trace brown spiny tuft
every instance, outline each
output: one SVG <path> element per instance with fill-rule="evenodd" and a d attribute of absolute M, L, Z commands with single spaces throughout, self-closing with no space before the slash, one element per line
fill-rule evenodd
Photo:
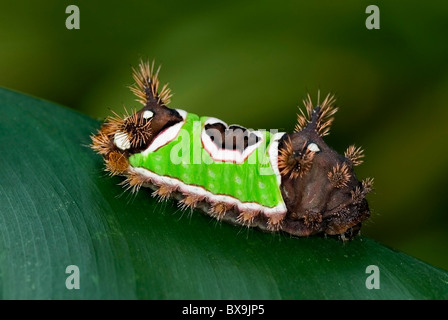
<path fill-rule="evenodd" d="M 136 111 L 132 111 L 130 115 L 129 111 L 125 107 L 124 110 L 125 112 L 123 116 L 119 116 L 115 111 L 114 116 L 108 117 L 106 121 L 100 131 L 100 133 L 104 135 L 103 140 L 107 137 L 112 141 L 115 134 L 122 134 L 126 136 L 132 148 L 137 148 L 143 145 L 145 145 L 151 136 L 151 127 L 150 129 L 151 120 L 143 118 L 142 114 L 137 113 Z"/>
<path fill-rule="evenodd" d="M 152 193 L 152 196 L 158 197 L 159 201 L 164 201 L 169 199 L 174 191 L 176 191 L 176 187 L 175 186 L 165 185 L 161 185 L 159 188 Z"/>
<path fill-rule="evenodd" d="M 313 104 L 311 98 L 309 94 L 307 94 L 307 99 L 302 100 L 305 107 L 305 112 L 303 109 L 299 109 L 299 113 L 300 112 L 297 116 L 297 120 L 298 122 L 296 126 L 295 127 L 295 132 L 298 132 L 304 129 L 308 124 L 311 120 L 311 117 L 313 109 Z"/>
<path fill-rule="evenodd" d="M 360 203 L 365 196 L 364 192 L 363 192 L 359 186 L 356 186 L 354 190 L 351 191 L 351 195 L 353 203 L 355 204 Z"/>
<path fill-rule="evenodd" d="M 320 110 L 319 110 L 316 129 L 320 136 L 327 136 L 330 132 L 330 127 L 334 119 L 333 115 L 338 111 L 338 108 L 334 106 L 335 101 L 336 101 L 334 96 L 329 93 L 320 106 Z"/>
<path fill-rule="evenodd" d="M 284 141 L 284 147 L 280 149 L 278 160 L 278 166 L 281 175 L 290 175 L 291 179 L 296 179 L 297 177 L 301 177 L 310 170 L 315 153 L 307 148 L 305 143 L 303 146 L 301 151 L 294 151 L 292 143 L 290 139 Z"/>
<path fill-rule="evenodd" d="M 107 134 L 100 130 L 96 135 L 91 135 L 92 144 L 90 146 L 93 150 L 99 154 L 104 156 L 108 154 L 110 152 L 111 148 L 111 142 Z"/>
<path fill-rule="evenodd" d="M 142 114 L 139 114 L 134 111 L 131 115 L 126 117 L 123 122 L 120 131 L 124 132 L 127 134 L 130 144 L 132 148 L 137 148 L 143 145 L 145 145 L 151 136 L 151 127 L 150 129 L 151 120 L 143 118 Z"/>
<path fill-rule="evenodd" d="M 179 201 L 178 206 L 183 210 L 185 210 L 189 208 L 192 210 L 193 209 L 197 206 L 199 202 L 204 200 L 204 196 L 201 197 L 201 196 L 193 194 L 188 194 L 183 199 Z"/>
<path fill-rule="evenodd" d="M 307 211 L 303 218 L 304 223 L 306 227 L 318 225 L 322 222 L 322 214 L 318 212 L 312 211 Z"/>
<path fill-rule="evenodd" d="M 267 226 L 269 231 L 279 231 L 281 227 L 285 216 L 282 214 L 273 214 L 268 217 L 268 219 Z"/>
<path fill-rule="evenodd" d="M 253 211 L 244 211 L 239 214 L 236 221 L 239 223 L 241 223 L 243 225 L 250 226 L 253 222 L 254 218 L 260 213 L 259 211 L 255 211 L 251 210 Z"/>
<path fill-rule="evenodd" d="M 121 129 L 124 123 L 125 116 L 120 116 L 114 111 L 112 111 L 113 115 L 114 116 L 108 116 L 105 121 L 100 131 L 109 136 L 110 135 L 114 135 L 117 131 Z M 125 111 L 126 115 L 129 115 L 127 111 L 125 107 Z"/>
<path fill-rule="evenodd" d="M 141 61 L 138 68 L 136 69 L 133 68 L 133 76 L 135 84 L 129 87 L 132 92 L 137 96 L 137 101 L 141 103 L 145 106 L 151 102 L 155 102 L 167 105 L 170 103 L 170 99 L 172 95 L 171 91 L 168 87 L 168 83 L 164 85 L 159 94 L 159 83 L 158 74 L 160 70 L 160 66 L 155 70 L 153 61 L 151 65 L 147 62 Z"/>
<path fill-rule="evenodd" d="M 133 171 L 128 171 L 126 174 L 126 179 L 122 182 L 119 184 L 124 186 L 126 190 L 131 190 L 132 194 L 138 192 L 141 187 L 142 187 L 144 183 L 148 183 L 151 181 L 148 179 L 146 180 L 143 178 L 137 173 Z"/>
<path fill-rule="evenodd" d="M 295 131 L 298 132 L 302 130 L 310 124 L 310 123 L 315 122 L 315 129 L 320 136 L 324 136 L 328 135 L 330 131 L 330 127 L 334 119 L 333 115 L 337 112 L 338 108 L 334 106 L 336 100 L 334 96 L 329 93 L 322 103 L 313 110 L 313 106 L 310 95 L 308 93 L 307 99 L 303 101 L 305 108 L 304 112 L 301 108 L 297 118 L 298 123 L 295 128 Z"/>
<path fill-rule="evenodd" d="M 125 155 L 119 152 L 113 151 L 108 154 L 107 159 L 105 159 L 106 169 L 104 170 L 108 171 L 111 176 L 118 175 L 123 173 L 128 169 L 129 165 L 129 163 Z"/>
<path fill-rule="evenodd" d="M 355 166 L 357 166 L 363 163 L 362 157 L 363 159 L 364 155 L 364 152 L 362 148 L 361 147 L 357 147 L 354 145 L 352 145 L 348 147 L 344 154 L 345 157 L 350 160 L 351 163 Z"/>
<path fill-rule="evenodd" d="M 362 181 L 363 192 L 366 194 L 369 193 L 373 190 L 374 179 L 372 178 L 367 178 Z"/>
<path fill-rule="evenodd" d="M 360 203 L 365 197 L 365 196 L 373 190 L 373 178 L 366 178 L 366 179 L 362 181 L 362 189 L 358 186 L 353 190 L 351 192 L 352 199 L 354 203 Z"/>
<path fill-rule="evenodd" d="M 233 205 L 228 204 L 224 202 L 217 202 L 211 206 L 210 211 L 211 215 L 217 219 L 217 220 L 221 220 L 225 214 L 228 210 L 232 209 Z"/>
<path fill-rule="evenodd" d="M 348 167 L 344 162 L 341 167 L 339 163 L 337 165 L 333 167 L 331 171 L 328 173 L 328 177 L 330 181 L 334 187 L 340 189 L 338 188 L 346 187 L 351 175 Z"/>

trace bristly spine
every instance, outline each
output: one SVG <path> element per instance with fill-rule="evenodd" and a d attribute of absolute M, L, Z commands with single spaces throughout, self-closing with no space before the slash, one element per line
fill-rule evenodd
<path fill-rule="evenodd" d="M 129 171 L 129 170 L 124 174 L 126 175 L 126 179 L 122 182 L 119 184 L 124 186 L 126 190 L 130 190 L 133 194 L 134 193 L 138 192 L 141 187 L 146 183 L 152 182 L 148 179 L 143 178 L 143 177 L 134 171 Z"/>
<path fill-rule="evenodd" d="M 318 109 L 315 122 L 315 128 L 318 133 L 321 137 L 328 135 L 330 132 L 330 127 L 334 119 L 334 115 L 338 110 L 338 108 L 334 106 L 336 100 L 334 95 L 328 94 L 322 103 L 317 107 Z M 315 111 L 310 95 L 308 93 L 307 98 L 303 102 L 306 110 L 300 109 L 300 112 L 297 116 L 297 124 L 295 128 L 295 132 L 299 132 L 306 128 L 312 121 L 313 115 Z"/>
<path fill-rule="evenodd" d="M 357 147 L 354 145 L 352 145 L 348 147 L 344 154 L 345 157 L 350 160 L 351 163 L 355 166 L 357 166 L 363 163 L 362 157 L 363 159 L 364 155 L 364 152 L 362 148 L 361 147 Z"/>
<path fill-rule="evenodd" d="M 189 194 L 184 196 L 184 198 L 178 202 L 178 206 L 183 210 L 191 209 L 192 210 L 197 207 L 198 203 L 205 200 L 205 197 L 201 196 L 203 197 L 193 194 Z"/>
<path fill-rule="evenodd" d="M 159 202 L 168 200 L 176 190 L 176 187 L 168 185 L 161 185 L 161 186 L 151 194 L 153 195 L 151 196 L 158 197 Z"/>
<path fill-rule="evenodd" d="M 228 211 L 233 208 L 233 206 L 224 202 L 217 202 L 212 205 L 210 209 L 210 214 L 219 221 L 222 220 L 222 219 L 226 213 Z"/>
<path fill-rule="evenodd" d="M 368 177 L 370 178 L 367 178 L 362 181 L 362 185 L 363 189 L 366 194 L 371 192 L 373 190 L 374 180 L 375 179 Z"/>
<path fill-rule="evenodd" d="M 311 98 L 309 94 L 307 94 L 307 99 L 302 100 L 305 107 L 305 112 L 303 109 L 299 109 L 300 114 L 297 114 L 297 124 L 295 127 L 295 132 L 299 132 L 302 130 L 310 123 L 313 110 L 313 104 Z"/>
<path fill-rule="evenodd" d="M 138 69 L 133 68 L 133 77 L 135 84 L 129 87 L 132 92 L 137 96 L 137 101 L 146 106 L 152 103 L 156 103 L 165 105 L 169 105 L 172 95 L 171 91 L 168 86 L 168 83 L 163 86 L 159 93 L 159 81 L 158 76 L 161 66 L 158 67 L 156 71 L 154 67 L 155 63 L 154 60 L 151 65 L 147 62 L 141 61 L 139 65 Z"/>
<path fill-rule="evenodd" d="M 239 224 L 240 223 L 245 226 L 249 227 L 253 222 L 256 216 L 260 214 L 260 212 L 258 211 L 242 211 L 238 216 L 236 220 Z"/>
<path fill-rule="evenodd" d="M 372 192 L 373 188 L 373 178 L 366 178 L 361 182 L 362 187 L 356 186 L 354 190 L 351 191 L 351 193 L 352 199 L 354 203 L 360 203 L 365 197 L 368 193 Z"/>
<path fill-rule="evenodd" d="M 354 190 L 351 191 L 351 195 L 353 203 L 360 203 L 364 198 L 364 193 L 359 186 L 356 186 Z"/>
<path fill-rule="evenodd" d="M 268 230 L 275 231 L 279 231 L 281 228 L 284 217 L 284 215 L 277 215 L 275 214 L 268 217 L 268 221 L 267 226 Z"/>
<path fill-rule="evenodd" d="M 129 162 L 125 155 L 121 153 L 113 151 L 108 154 L 107 159 L 105 159 L 106 168 L 105 169 L 111 176 L 123 174 L 125 172 L 126 172 L 129 166 Z"/>
<path fill-rule="evenodd" d="M 101 131 L 98 131 L 96 135 L 91 135 L 92 144 L 90 146 L 94 151 L 103 156 L 106 156 L 110 151 L 110 147 L 111 143 L 108 135 Z"/>
<path fill-rule="evenodd" d="M 278 159 L 278 167 L 280 171 L 280 174 L 284 176 L 289 175 L 293 179 L 295 179 L 302 176 L 311 169 L 313 159 L 315 153 L 306 147 L 306 143 L 303 145 L 302 150 L 298 152 L 294 150 L 292 143 L 289 139 L 284 141 L 284 147 L 280 149 Z"/>
<path fill-rule="evenodd" d="M 348 166 L 344 163 L 341 165 L 337 163 L 328 174 L 328 178 L 334 187 L 338 189 L 345 187 L 346 187 L 351 175 L 350 175 Z"/>
<path fill-rule="evenodd" d="M 144 119 L 143 117 L 134 111 L 131 115 L 125 118 L 121 126 L 121 130 L 127 134 L 129 139 L 130 144 L 132 148 L 137 148 L 144 144 L 148 141 L 152 134 L 150 128 L 151 120 Z"/>

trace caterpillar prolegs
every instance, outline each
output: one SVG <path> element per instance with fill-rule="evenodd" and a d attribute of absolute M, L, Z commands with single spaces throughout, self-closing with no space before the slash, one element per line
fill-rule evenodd
<path fill-rule="evenodd" d="M 359 232 L 362 222 L 371 215 L 365 195 L 372 190 L 373 179 L 357 180 L 353 168 L 363 162 L 363 150 L 351 145 L 342 156 L 332 149 L 324 142 L 323 137 L 328 134 L 336 112 L 335 98 L 329 95 L 315 107 L 309 95 L 304 101 L 304 107 L 298 115 L 298 122 L 293 133 L 280 133 L 275 130 L 250 130 L 238 125 L 231 125 L 212 117 L 201 117 L 183 110 L 168 108 L 172 91 L 165 85 L 159 89 L 158 73 L 160 69 L 142 61 L 137 69 L 133 69 L 134 86 L 129 87 L 143 107 L 138 111 L 108 117 L 98 132 L 92 136 L 92 148 L 104 158 L 106 170 L 112 175 L 121 175 L 126 178 L 122 184 L 135 193 L 143 186 L 154 190 L 153 195 L 161 200 L 176 199 L 182 210 L 199 209 L 219 220 L 275 232 L 281 231 L 297 236 L 307 236 L 316 234 L 339 235 L 343 240 L 351 238 Z"/>

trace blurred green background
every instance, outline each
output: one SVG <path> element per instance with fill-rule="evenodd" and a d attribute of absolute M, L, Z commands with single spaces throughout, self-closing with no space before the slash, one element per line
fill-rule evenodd
<path fill-rule="evenodd" d="M 110 114 L 110 109 L 121 111 L 123 106 L 139 107 L 127 87 L 132 83 L 130 67 L 137 65 L 140 58 L 154 59 L 162 65 L 161 82 L 169 82 L 174 94 L 171 105 L 202 115 L 210 115 L 251 128 L 277 128 L 292 132 L 296 121 L 297 107 L 308 92 L 315 98 L 318 90 L 336 93 L 340 108 L 327 143 L 341 153 L 353 142 L 365 148 L 366 162 L 357 169 L 358 178 L 375 177 L 375 192 L 368 197 L 373 214 L 363 229 L 363 234 L 439 267 L 448 269 L 448 218 L 445 200 L 448 171 L 447 161 L 448 115 L 448 3 L 440 1 L 413 2 L 395 1 L 285 1 L 74 1 L 48 0 L 44 2 L 30 1 L 2 1 L 0 5 L 0 85 L 62 104 L 97 118 L 103 118 Z M 65 8 L 71 4 L 79 5 L 80 12 L 80 30 L 67 30 Z M 380 10 L 380 30 L 367 30 L 365 9 L 370 4 L 376 4 Z"/>

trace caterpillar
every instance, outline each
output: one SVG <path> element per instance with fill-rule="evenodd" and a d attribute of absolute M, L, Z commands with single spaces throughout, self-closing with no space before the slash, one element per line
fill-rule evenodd
<path fill-rule="evenodd" d="M 342 156 L 328 146 L 322 138 L 328 134 L 336 112 L 335 97 L 329 94 L 314 106 L 309 94 L 297 116 L 297 124 L 293 133 L 261 130 L 251 130 L 238 125 L 230 125 L 216 118 L 204 117 L 178 109 L 169 108 L 171 91 L 166 84 L 160 88 L 158 76 L 160 68 L 142 60 L 137 68 L 132 70 L 135 83 L 129 87 L 143 106 L 139 111 L 126 111 L 122 116 L 116 113 L 106 119 L 97 133 L 91 136 L 91 148 L 104 158 L 105 169 L 111 176 L 120 175 L 126 177 L 122 184 L 126 189 L 136 192 L 143 186 L 153 189 L 152 195 L 162 200 L 175 199 L 182 210 L 198 209 L 219 220 L 272 232 L 284 232 L 301 237 L 319 234 L 339 237 L 343 240 L 351 239 L 359 233 L 362 223 L 371 215 L 366 197 L 373 187 L 373 179 L 358 180 L 353 169 L 363 162 L 364 154 L 362 148 L 351 145 Z"/>

